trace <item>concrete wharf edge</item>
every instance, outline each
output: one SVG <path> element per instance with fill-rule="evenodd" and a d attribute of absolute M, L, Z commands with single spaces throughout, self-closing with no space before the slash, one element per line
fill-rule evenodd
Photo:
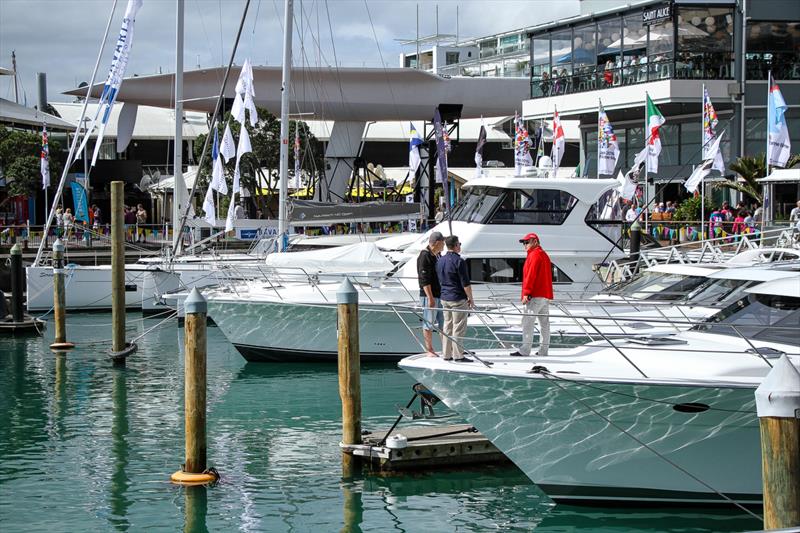
<path fill-rule="evenodd" d="M 386 434 L 386 430 L 366 433 L 362 435 L 363 445 L 345 445 L 340 443 L 343 452 L 362 457 L 371 462 L 372 466 L 382 471 L 412 470 L 456 467 L 469 465 L 505 463 L 510 462 L 488 439 L 477 431 L 469 432 L 471 425 L 467 424 L 452 425 L 408 426 L 395 429 L 391 435 L 401 434 L 409 439 L 408 446 L 399 450 L 377 445 Z M 464 432 L 453 434 L 449 434 L 460 430 Z"/>

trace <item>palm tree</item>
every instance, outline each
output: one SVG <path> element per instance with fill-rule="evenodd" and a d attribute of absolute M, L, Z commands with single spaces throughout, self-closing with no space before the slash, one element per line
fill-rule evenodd
<path fill-rule="evenodd" d="M 732 189 L 742 193 L 754 199 L 759 203 L 763 203 L 762 190 L 762 184 L 756 180 L 762 178 L 766 175 L 766 168 L 765 155 L 763 153 L 753 157 L 747 156 L 738 158 L 737 160 L 729 165 L 729 169 L 737 174 L 737 178 L 731 180 L 719 181 L 714 183 L 713 187 Z M 790 157 L 785 168 L 792 168 L 800 163 L 800 155 L 795 154 Z"/>

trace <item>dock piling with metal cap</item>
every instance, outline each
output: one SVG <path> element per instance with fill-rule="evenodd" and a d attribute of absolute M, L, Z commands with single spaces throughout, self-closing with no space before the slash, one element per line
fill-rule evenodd
<path fill-rule="evenodd" d="M 761 439 L 763 496 L 764 501 L 763 522 L 765 529 L 791 528 L 800 526 L 800 373 L 784 353 L 755 392 L 757 412 L 759 419 Z"/>
<path fill-rule="evenodd" d="M 54 341 L 50 346 L 51 350 L 62 352 L 74 348 L 74 344 L 66 340 L 66 313 L 65 290 L 65 279 L 64 256 L 65 246 L 59 237 L 53 245 L 53 277 L 54 299 L 53 313 L 54 321 Z"/>
<path fill-rule="evenodd" d="M 339 392 L 342 403 L 342 446 L 361 444 L 361 398 L 360 363 L 358 293 L 349 279 L 345 278 L 337 291 L 338 335 L 338 372 Z M 342 470 L 344 478 L 349 478 L 353 476 L 361 463 L 360 457 L 343 451 L 342 458 Z"/>

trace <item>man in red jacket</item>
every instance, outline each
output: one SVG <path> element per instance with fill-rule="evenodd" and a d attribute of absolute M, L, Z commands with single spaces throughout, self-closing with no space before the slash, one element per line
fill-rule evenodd
<path fill-rule="evenodd" d="M 541 248 L 538 236 L 534 233 L 529 233 L 519 241 L 526 247 L 527 255 L 523 270 L 523 276 L 521 302 L 525 305 L 525 311 L 522 319 L 523 339 L 518 351 L 514 352 L 510 356 L 529 356 L 532 349 L 535 319 L 538 318 L 540 338 L 540 345 L 537 355 L 547 357 L 550 339 L 549 322 L 549 300 L 553 299 L 552 267 L 550 259 L 546 252 Z"/>

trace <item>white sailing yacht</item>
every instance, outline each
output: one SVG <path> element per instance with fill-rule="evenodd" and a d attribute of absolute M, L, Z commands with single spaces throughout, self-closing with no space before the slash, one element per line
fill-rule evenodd
<path fill-rule="evenodd" d="M 556 502 L 609 503 L 615 501 L 646 503 L 724 504 L 726 497 L 743 504 L 760 504 L 762 490 L 759 429 L 754 392 L 777 358 L 785 354 L 797 368 L 800 362 L 800 274 L 757 285 L 726 308 L 688 331 L 665 337 L 631 336 L 609 342 L 595 342 L 569 349 L 551 349 L 548 357 L 520 358 L 507 357 L 508 351 L 478 351 L 473 363 L 455 363 L 415 354 L 398 364 L 487 437 Z"/>

